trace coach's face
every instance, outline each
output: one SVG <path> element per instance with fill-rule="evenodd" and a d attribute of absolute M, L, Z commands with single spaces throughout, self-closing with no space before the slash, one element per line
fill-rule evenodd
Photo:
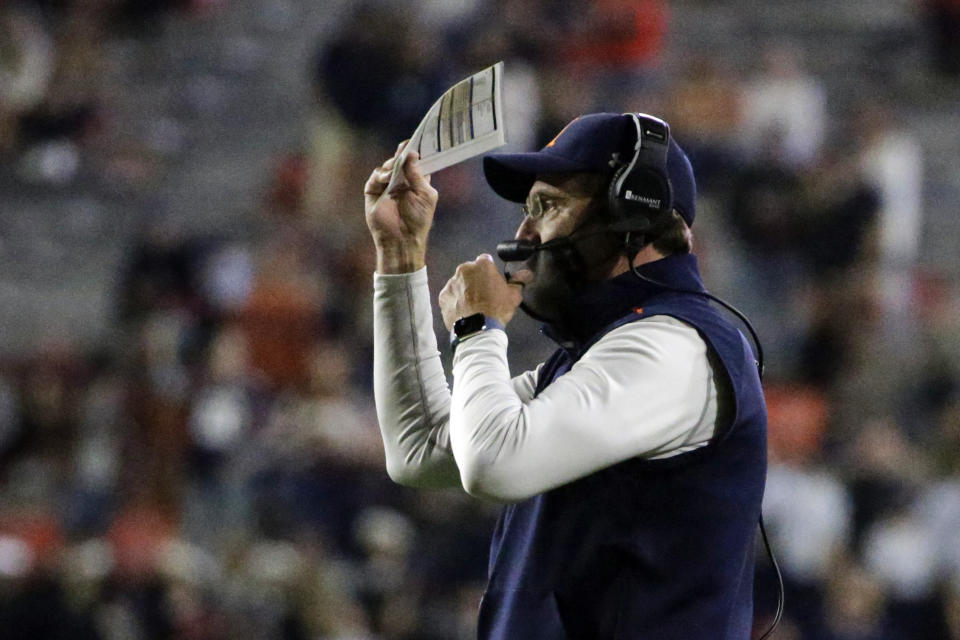
<path fill-rule="evenodd" d="M 603 175 L 578 173 L 540 176 L 531 187 L 524 208 L 524 217 L 515 238 L 539 244 L 556 241 L 574 234 L 570 244 L 564 244 L 554 249 L 537 251 L 514 272 L 512 279 L 524 283 L 522 308 L 535 318 L 552 322 L 562 322 L 566 310 L 576 294 L 585 283 L 603 278 L 605 265 L 611 257 L 611 237 L 606 234 L 599 235 L 595 233 L 603 227 L 597 214 L 599 197 L 607 181 Z"/>

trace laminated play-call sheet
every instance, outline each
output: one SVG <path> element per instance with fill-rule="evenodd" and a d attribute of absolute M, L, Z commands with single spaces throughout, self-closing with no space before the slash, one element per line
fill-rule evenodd
<path fill-rule="evenodd" d="M 387 190 L 391 189 L 403 179 L 399 169 L 409 152 L 416 151 L 420 154 L 422 173 L 430 174 L 506 144 L 505 127 L 502 105 L 503 65 L 501 61 L 457 83 L 445 92 L 431 107 L 412 135 L 393 171 Z"/>

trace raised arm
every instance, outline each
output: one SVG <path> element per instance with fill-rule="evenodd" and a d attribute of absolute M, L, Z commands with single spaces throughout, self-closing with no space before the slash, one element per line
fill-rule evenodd
<path fill-rule="evenodd" d="M 448 428 L 450 395 L 436 345 L 425 265 L 427 241 L 437 200 L 437 192 L 419 169 L 417 154 L 411 154 L 404 166 L 405 185 L 385 194 L 396 156 L 374 170 L 365 186 L 365 215 L 377 251 L 377 273 L 374 279 L 374 389 L 378 418 L 385 449 L 387 470 L 393 480 L 404 485 L 439 487 L 460 486 L 459 474 L 450 449 Z"/>

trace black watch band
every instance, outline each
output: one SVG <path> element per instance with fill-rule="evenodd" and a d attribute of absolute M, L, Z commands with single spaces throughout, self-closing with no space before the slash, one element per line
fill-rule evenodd
<path fill-rule="evenodd" d="M 499 329 L 503 330 L 504 326 L 498 321 L 481 313 L 476 313 L 469 316 L 466 316 L 455 321 L 451 334 L 451 351 L 455 352 L 457 346 L 460 342 L 468 337 L 488 329 Z"/>

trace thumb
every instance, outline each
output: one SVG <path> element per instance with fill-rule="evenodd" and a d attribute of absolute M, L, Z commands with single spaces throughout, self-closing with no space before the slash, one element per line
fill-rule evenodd
<path fill-rule="evenodd" d="M 478 262 L 482 261 L 486 262 L 493 263 L 494 261 L 491 255 L 487 253 L 484 253 L 477 256 L 476 261 Z"/>
<path fill-rule="evenodd" d="M 511 271 L 508 275 L 508 283 L 522 285 L 529 283 L 533 280 L 533 272 L 529 269 L 520 269 L 516 271 Z"/>

